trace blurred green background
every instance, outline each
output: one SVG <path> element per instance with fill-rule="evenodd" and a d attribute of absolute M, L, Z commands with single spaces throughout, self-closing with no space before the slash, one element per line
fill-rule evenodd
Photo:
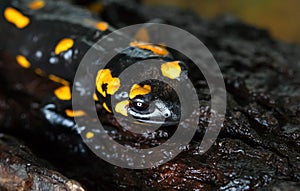
<path fill-rule="evenodd" d="M 163 0 L 142 0 L 147 4 L 153 5 L 158 4 L 172 5 L 193 10 L 197 13 L 202 17 L 207 18 L 213 18 L 217 16 L 225 13 L 229 13 L 234 15 L 238 17 L 242 20 L 246 22 L 269 30 L 273 37 L 280 39 L 287 42 L 291 42 L 300 44 L 300 0 L 284 0 L 286 1 L 278 0 Z"/>

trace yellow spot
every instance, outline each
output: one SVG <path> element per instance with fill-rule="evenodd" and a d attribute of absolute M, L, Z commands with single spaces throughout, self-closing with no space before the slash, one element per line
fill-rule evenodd
<path fill-rule="evenodd" d="M 150 93 L 151 91 L 151 86 L 149 85 L 145 85 L 141 86 L 137 84 L 134 84 L 131 89 L 130 91 L 129 98 L 131 99 L 137 96 L 138 95 L 145 95 Z"/>
<path fill-rule="evenodd" d="M 120 86 L 120 82 L 119 78 L 115 77 L 113 78 L 109 69 L 101 69 L 100 71 L 99 69 L 96 79 L 96 87 L 99 93 L 105 97 L 106 97 L 106 93 L 112 95 L 118 90 Z M 104 88 L 103 90 L 103 85 L 106 85 L 106 91 Z"/>
<path fill-rule="evenodd" d="M 136 34 L 135 33 L 135 37 L 134 39 L 138 41 L 148 42 L 150 41 L 150 37 L 148 32 L 145 28 L 141 28 L 141 30 L 140 28 Z"/>
<path fill-rule="evenodd" d="M 103 106 L 107 112 L 108 111 L 110 114 L 111 112 L 111 111 L 108 107 L 106 103 L 104 101 Z"/>
<path fill-rule="evenodd" d="M 43 8 L 45 6 L 45 2 L 42 0 L 35 0 L 33 1 L 28 4 L 28 8 L 35 10 L 37 10 Z"/>
<path fill-rule="evenodd" d="M 60 40 L 58 44 L 56 45 L 55 50 L 55 54 L 58 55 L 62 52 L 66 51 L 73 47 L 74 43 L 74 40 L 70 38 L 65 38 L 61 40 Z"/>
<path fill-rule="evenodd" d="M 129 101 L 127 100 L 123 100 L 125 101 L 122 101 L 116 104 L 115 109 L 115 111 L 125 116 L 128 116 L 127 110 L 129 103 Z"/>
<path fill-rule="evenodd" d="M 86 115 L 85 114 L 85 112 L 81 110 L 76 110 L 66 109 L 65 112 L 67 116 L 72 117 L 78 117 Z"/>
<path fill-rule="evenodd" d="M 94 93 L 93 96 L 94 101 L 99 101 L 99 99 L 96 93 Z"/>
<path fill-rule="evenodd" d="M 89 139 L 93 138 L 94 137 L 94 133 L 92 132 L 87 132 L 86 134 L 86 138 Z"/>
<path fill-rule="evenodd" d="M 70 83 L 64 79 L 61 78 L 55 75 L 51 74 L 48 76 L 49 79 L 55 82 L 60 83 L 64 85 L 69 85 Z"/>
<path fill-rule="evenodd" d="M 173 79 L 174 79 L 180 76 L 181 72 L 181 68 L 179 64 L 179 61 L 174 61 L 172 62 L 167 62 L 161 65 L 161 69 L 162 75 L 168 78 Z"/>
<path fill-rule="evenodd" d="M 45 74 L 40 68 L 36 68 L 34 71 L 37 75 L 41 76 L 45 76 Z"/>
<path fill-rule="evenodd" d="M 21 29 L 26 27 L 30 22 L 30 19 L 22 14 L 22 13 L 15 9 L 11 7 L 9 7 L 5 9 L 4 14 L 5 19 L 9 22 L 14 24 L 16 27 Z"/>
<path fill-rule="evenodd" d="M 16 56 L 16 59 L 19 65 L 24 68 L 30 68 L 31 65 L 30 62 L 26 59 L 27 58 L 21 55 L 17 55 L 19 56 Z"/>
<path fill-rule="evenodd" d="M 130 43 L 130 46 L 135 47 L 137 47 L 141 49 L 145 49 L 151 51 L 156 54 L 161 56 L 165 56 L 168 55 L 168 51 L 164 48 L 161 46 L 157 46 L 147 43 L 134 41 Z"/>
<path fill-rule="evenodd" d="M 108 23 L 104 22 L 100 22 L 96 23 L 96 28 L 102 31 L 106 31 L 108 27 Z"/>
<path fill-rule="evenodd" d="M 72 96 L 71 95 L 71 90 L 69 86 L 64 86 L 57 88 L 54 92 L 54 93 L 58 99 L 59 98 L 61 100 L 70 100 Z"/>

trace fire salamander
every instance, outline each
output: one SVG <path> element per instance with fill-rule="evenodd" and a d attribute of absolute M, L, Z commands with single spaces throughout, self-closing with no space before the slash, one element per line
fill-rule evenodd
<path fill-rule="evenodd" d="M 0 35 L 1 49 L 10 53 L 15 59 L 17 64 L 29 72 L 33 72 L 40 76 L 47 78 L 62 85 L 58 88 L 53 90 L 53 95 L 50 100 L 48 97 L 43 103 L 41 108 L 41 112 L 46 119 L 53 125 L 71 128 L 77 128 L 72 118 L 86 115 L 86 112 L 81 110 L 72 110 L 71 104 L 72 96 L 72 82 L 79 64 L 85 54 L 93 44 L 106 35 L 110 33 L 113 29 L 107 22 L 101 21 L 86 10 L 81 9 L 62 1 L 42 0 L 16 0 L 12 1 L 2 2 L 1 8 Z M 163 61 L 158 74 L 170 79 L 179 79 L 184 69 L 183 63 L 175 59 L 167 48 L 159 45 L 148 44 L 142 41 L 132 40 L 126 49 L 119 51 L 117 56 L 104 68 L 97 71 L 95 82 L 95 93 L 90 94 L 98 105 L 100 105 L 101 113 L 117 113 L 125 116 L 130 116 L 137 120 L 141 125 L 150 124 L 172 125 L 177 123 L 180 116 L 179 109 L 180 105 L 176 94 L 171 87 L 156 80 L 150 80 L 133 84 L 129 92 L 120 92 L 119 90 L 123 83 L 118 76 L 124 69 L 140 60 L 144 60 L 154 58 Z M 113 107 L 109 102 L 111 96 L 115 96 L 118 101 Z M 94 137 L 94 132 L 86 132 L 86 139 L 90 139 Z M 146 37 L 147 30 L 143 29 L 139 32 Z"/>

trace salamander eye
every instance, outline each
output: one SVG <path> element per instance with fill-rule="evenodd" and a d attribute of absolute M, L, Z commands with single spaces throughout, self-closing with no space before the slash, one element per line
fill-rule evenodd
<path fill-rule="evenodd" d="M 150 105 L 143 100 L 141 99 L 133 99 L 135 100 L 131 100 L 130 107 L 135 110 L 138 111 L 143 111 L 148 110 L 149 106 Z"/>

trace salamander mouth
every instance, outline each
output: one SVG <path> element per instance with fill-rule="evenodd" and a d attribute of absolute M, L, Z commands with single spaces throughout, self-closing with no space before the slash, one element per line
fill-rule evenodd
<path fill-rule="evenodd" d="M 136 123 L 135 121 L 136 124 L 145 125 L 151 126 L 152 125 L 170 126 L 178 125 L 179 121 L 168 121 L 170 120 L 164 121 L 149 120 L 143 119 L 137 119 Z"/>

